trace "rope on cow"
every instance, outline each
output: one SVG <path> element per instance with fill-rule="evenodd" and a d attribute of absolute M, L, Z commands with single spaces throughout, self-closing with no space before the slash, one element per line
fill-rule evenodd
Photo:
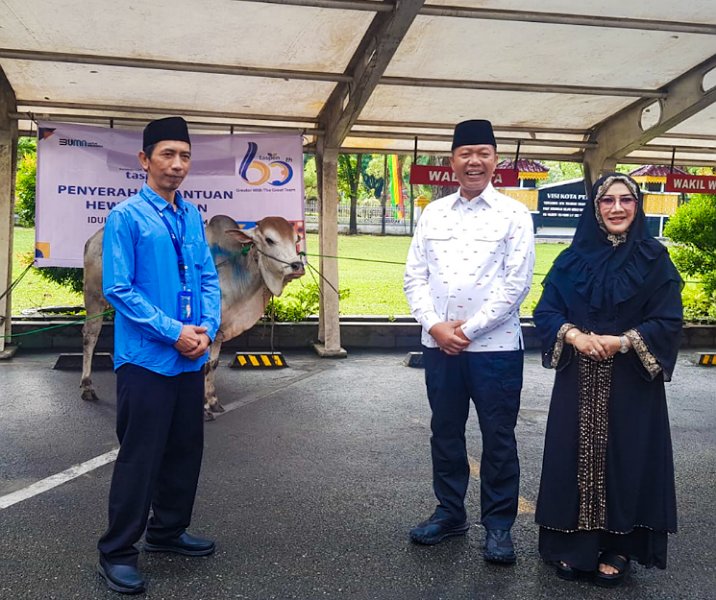
<path fill-rule="evenodd" d="M 0 301 L 9 293 L 15 288 L 22 279 L 29 271 L 32 267 L 34 263 L 30 263 L 8 288 L 0 295 Z"/>
<path fill-rule="evenodd" d="M 328 255 L 322 254 L 313 254 L 301 253 L 307 256 L 336 259 L 341 260 L 351 260 L 355 261 L 376 263 L 385 264 L 397 265 L 405 267 L 405 262 L 391 261 L 353 257 L 337 256 Z"/>
<path fill-rule="evenodd" d="M 272 301 L 276 297 L 272 294 L 270 294 L 268 305 L 272 306 L 271 307 L 270 322 L 270 350 L 273 355 L 275 353 L 274 344 L 274 339 L 275 321 L 276 323 L 275 316 L 276 312 L 275 305 Z"/>
<path fill-rule="evenodd" d="M 330 288 L 338 294 L 338 290 L 323 276 L 321 272 L 312 265 L 306 261 L 306 266 L 312 271 L 310 271 L 316 285 L 318 284 L 313 273 L 317 273 Z M 291 266 L 294 263 L 280 259 L 263 251 L 257 247 L 255 247 L 256 251 L 266 257 L 283 264 Z M 299 252 L 298 254 L 302 257 L 308 256 L 305 252 Z M 374 262 L 388 262 L 386 261 L 371 261 Z M 367 260 L 365 259 L 354 259 L 357 260 Z M 392 263 L 395 264 L 403 264 L 401 263 Z M 317 256 L 324 256 L 322 255 L 314 255 Z M 337 258 L 335 257 L 327 257 L 330 258 Z"/>
<path fill-rule="evenodd" d="M 338 256 L 300 252 L 299 255 L 306 256 L 335 259 L 340 260 L 349 260 L 363 262 L 396 265 L 405 267 L 405 262 L 381 260 L 377 259 L 371 259 L 354 257 Z M 533 272 L 533 276 L 546 276 L 546 273 Z M 688 281 L 685 283 L 699 283 L 697 282 L 692 282 Z"/>
<path fill-rule="evenodd" d="M 224 249 L 221 249 L 221 255 L 227 257 L 214 264 L 217 270 L 226 264 L 231 262 L 235 257 L 239 255 L 243 256 L 247 256 L 253 246 L 254 248 L 254 242 L 248 242 L 242 246 L 240 251 L 236 252 L 225 251 Z"/>
<path fill-rule="evenodd" d="M 314 266 L 307 262 L 306 265 L 309 269 L 315 284 L 319 287 L 320 291 L 320 286 L 314 275 L 314 273 L 318 275 L 338 296 L 339 292 L 325 276 L 317 269 Z"/>
<path fill-rule="evenodd" d="M 312 257 L 327 258 L 341 260 L 348 260 L 381 264 L 397 265 L 398 266 L 405 267 L 405 262 L 363 258 L 355 257 L 338 256 L 322 254 L 308 253 L 301 251 L 297 253 L 301 257 Z M 261 250 L 261 249 L 255 246 L 255 250 L 262 255 L 277 262 L 287 265 L 292 265 L 292 262 L 286 261 L 278 258 Z M 217 264 L 217 268 L 221 266 L 230 259 L 225 259 L 225 260 Z M 535 273 L 532 275 L 540 276 L 547 275 L 542 273 Z M 306 262 L 306 266 L 315 269 L 310 263 Z"/>
<path fill-rule="evenodd" d="M 26 332 L 2 336 L 7 339 L 32 335 L 51 330 L 58 329 L 75 325 L 83 324 L 88 321 L 100 318 L 103 318 L 114 313 L 114 309 L 109 309 L 101 313 L 85 317 L 86 318 L 74 321 L 40 328 Z"/>

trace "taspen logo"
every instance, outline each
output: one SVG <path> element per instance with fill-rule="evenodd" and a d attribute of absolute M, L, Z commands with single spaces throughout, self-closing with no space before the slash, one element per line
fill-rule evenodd
<path fill-rule="evenodd" d="M 102 148 L 103 146 L 97 142 L 74 138 L 70 138 L 61 137 L 59 140 L 59 146 L 83 147 Z"/>
<path fill-rule="evenodd" d="M 287 184 L 293 178 L 293 168 L 290 164 L 292 158 L 288 157 L 282 160 L 280 156 L 269 151 L 264 155 L 258 155 L 258 145 L 254 142 L 249 142 L 247 151 L 240 164 L 238 174 L 248 184 L 254 186 L 260 186 L 266 184 L 279 187 Z"/>

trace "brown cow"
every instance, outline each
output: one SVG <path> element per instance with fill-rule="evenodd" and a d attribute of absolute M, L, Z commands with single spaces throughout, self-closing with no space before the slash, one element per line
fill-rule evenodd
<path fill-rule="evenodd" d="M 214 375 L 222 343 L 239 335 L 254 325 L 262 315 L 271 296 L 280 296 L 286 283 L 305 274 L 304 265 L 297 251 L 298 237 L 292 225 L 281 217 L 270 216 L 258 221 L 253 229 L 239 230 L 233 218 L 217 214 L 206 226 L 206 235 L 219 276 L 222 300 L 220 328 L 210 348 L 210 357 L 205 367 L 205 415 L 211 420 L 213 412 L 222 412 L 223 408 L 217 399 L 214 382 Z M 102 314 L 109 306 L 102 293 L 102 228 L 86 242 L 84 254 L 84 297 L 87 316 Z M 83 369 L 80 387 L 82 400 L 93 401 L 98 400 L 91 378 L 92 357 L 102 326 L 102 317 L 87 320 L 83 328 Z"/>

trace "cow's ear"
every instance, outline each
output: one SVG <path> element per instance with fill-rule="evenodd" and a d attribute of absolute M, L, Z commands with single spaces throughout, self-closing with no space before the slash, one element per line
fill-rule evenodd
<path fill-rule="evenodd" d="M 236 241 L 243 244 L 250 243 L 254 241 L 254 233 L 253 229 L 244 230 L 236 228 L 232 229 L 227 229 L 223 232 L 229 236 Z"/>

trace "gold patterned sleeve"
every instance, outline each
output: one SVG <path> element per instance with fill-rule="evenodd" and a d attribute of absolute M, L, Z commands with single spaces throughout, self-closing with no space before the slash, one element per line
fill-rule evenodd
<path fill-rule="evenodd" d="M 650 351 L 639 332 L 635 329 L 631 329 L 623 333 L 630 341 L 633 348 L 650 377 L 653 380 L 662 369 L 655 356 Z"/>
<path fill-rule="evenodd" d="M 565 341 L 565 336 L 568 331 L 576 326 L 571 323 L 565 323 L 560 328 L 557 333 L 554 345 L 552 349 L 552 353 L 550 364 L 551 368 L 557 368 L 564 349 Z"/>

